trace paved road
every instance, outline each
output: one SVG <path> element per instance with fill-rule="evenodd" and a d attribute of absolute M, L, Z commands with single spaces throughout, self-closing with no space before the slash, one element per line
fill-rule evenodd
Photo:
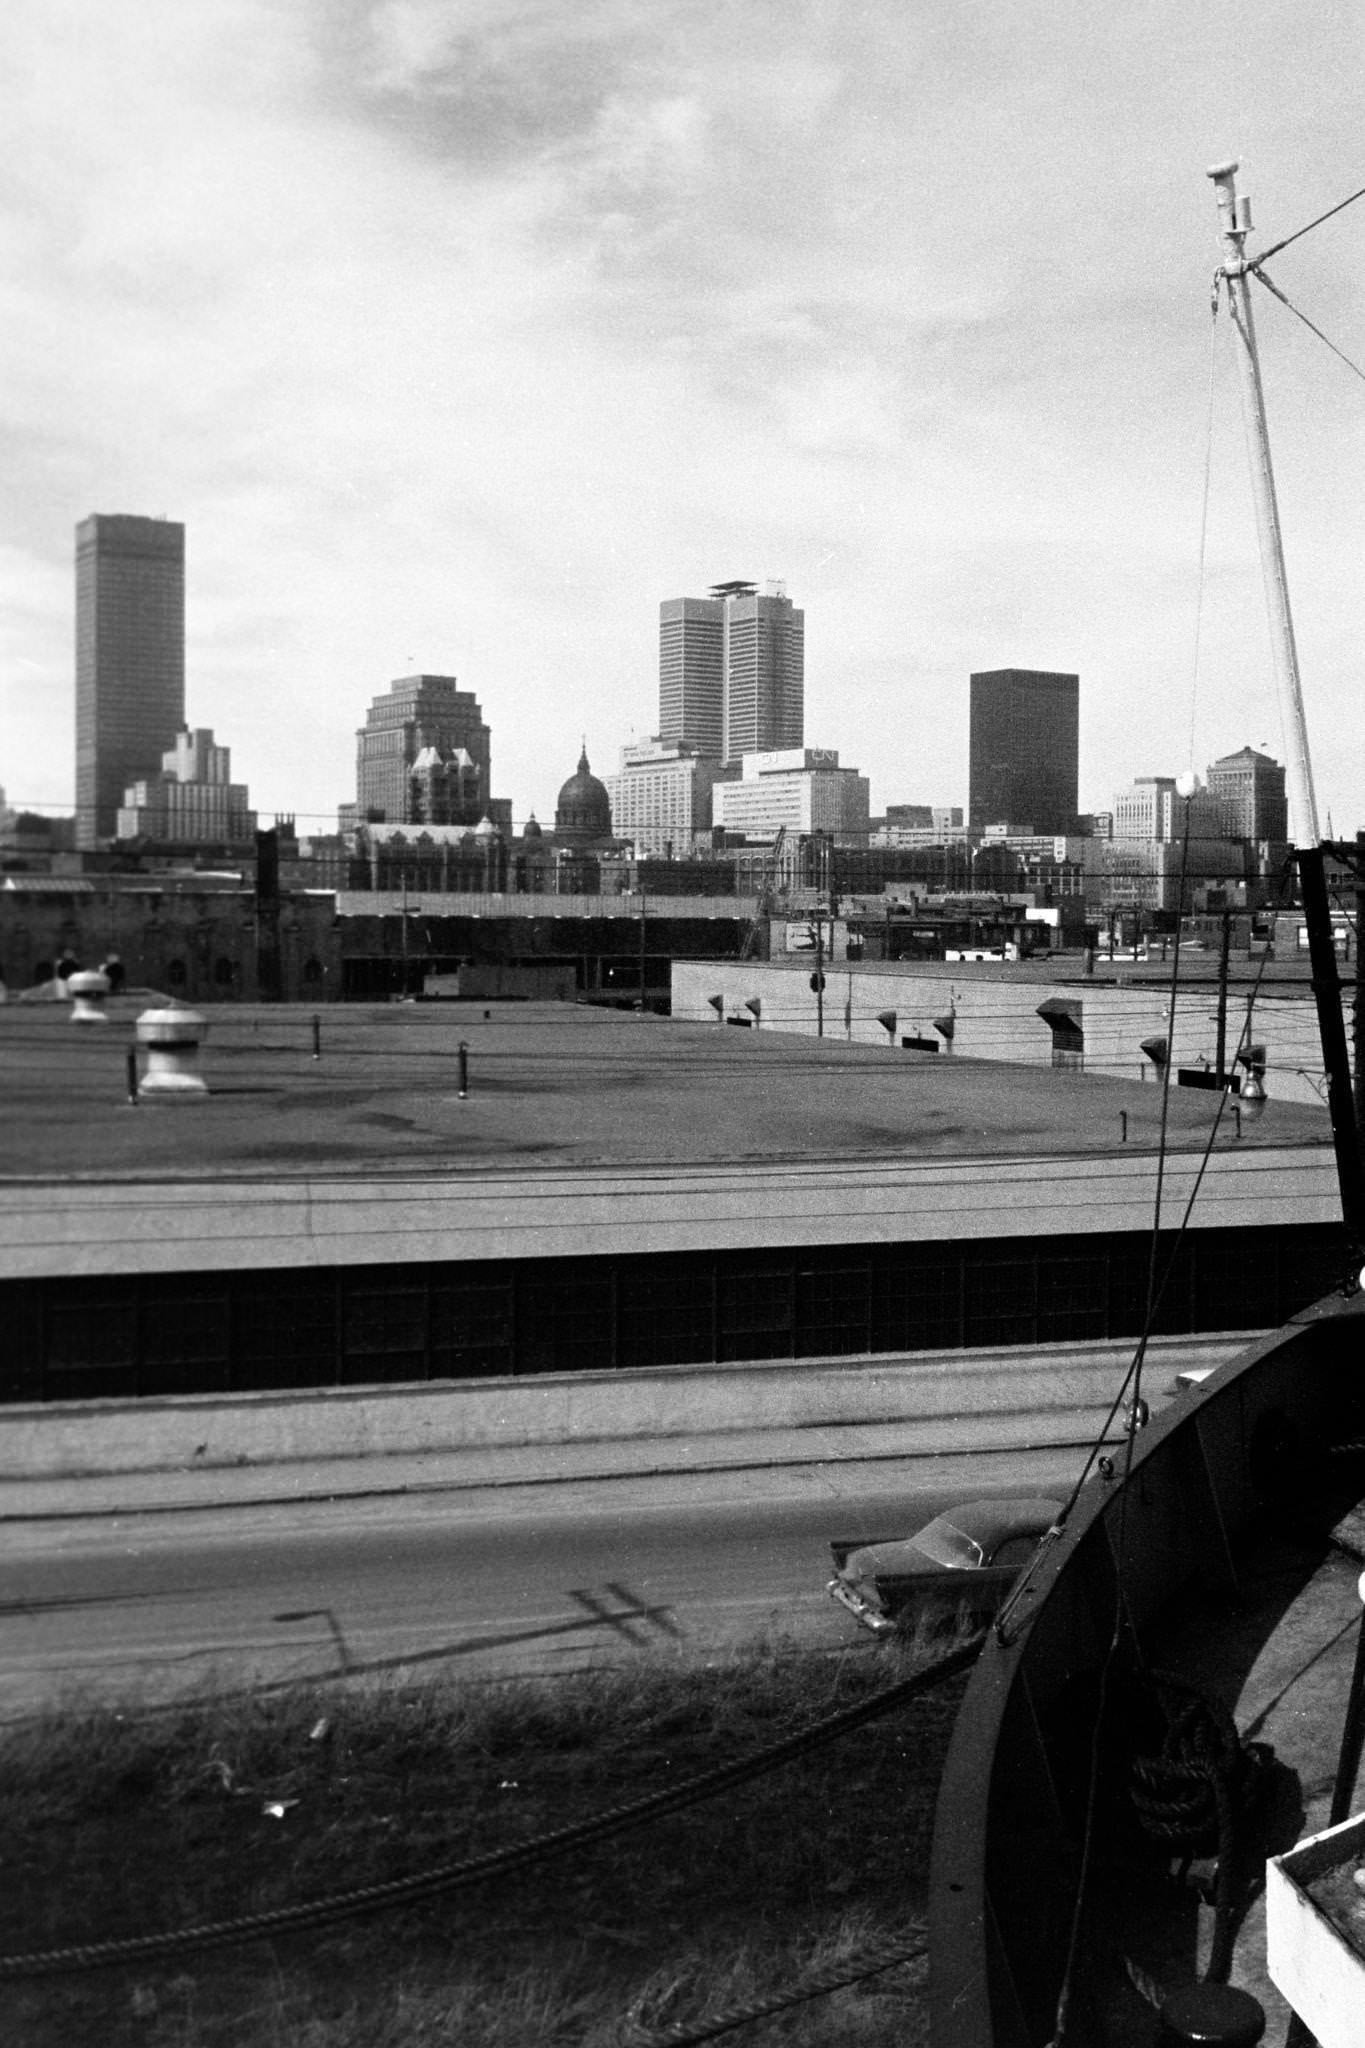
<path fill-rule="evenodd" d="M 192 1685 L 270 1685 L 301 1676 L 428 1671 L 553 1673 L 643 1655 L 702 1657 L 778 1634 L 829 1646 L 858 1639 L 854 1625 L 823 1594 L 831 1537 L 905 1532 L 965 1491 L 961 1472 L 925 1465 L 812 1468 L 446 1494 L 194 1514 L 128 1515 L 9 1530 L 0 1571 L 0 1718 L 14 1718 L 68 1688 L 154 1699 Z M 967 1491 L 1059 1491 L 1078 1462 L 1073 1452 L 996 1459 Z"/>

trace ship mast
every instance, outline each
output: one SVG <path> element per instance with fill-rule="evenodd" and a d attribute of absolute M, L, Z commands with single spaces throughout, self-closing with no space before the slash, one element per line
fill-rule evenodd
<path fill-rule="evenodd" d="M 1237 334 L 1251 452 L 1252 482 L 1276 682 L 1287 754 L 1286 769 L 1290 838 L 1299 850 L 1317 846 L 1320 837 L 1279 519 L 1244 244 L 1252 225 L 1249 199 L 1236 193 L 1237 160 L 1212 166 L 1208 173 L 1215 186 L 1225 256 L 1218 275 L 1225 281 L 1231 318 Z"/>
<path fill-rule="evenodd" d="M 1236 193 L 1237 160 L 1212 166 L 1225 257 L 1215 280 L 1225 282 L 1231 316 L 1239 341 L 1257 523 L 1277 687 L 1288 758 L 1286 770 L 1290 833 L 1298 866 L 1338 1178 L 1351 1268 L 1349 1289 L 1365 1282 L 1365 1162 L 1358 1134 L 1341 1004 L 1341 995 L 1316 809 L 1248 277 L 1254 268 L 1245 255 L 1245 240 L 1252 227 L 1249 199 Z"/>

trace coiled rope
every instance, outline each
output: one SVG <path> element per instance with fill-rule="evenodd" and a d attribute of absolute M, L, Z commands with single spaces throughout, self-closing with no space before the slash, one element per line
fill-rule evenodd
<path fill-rule="evenodd" d="M 1211 1983 L 1226 1983 L 1232 1956 L 1239 1828 L 1253 1814 L 1260 1791 L 1261 1752 L 1242 1742 L 1231 1713 L 1220 1700 L 1170 1673 L 1147 1673 L 1151 1698 L 1164 1727 L 1158 1752 L 1134 1755 L 1129 1761 L 1129 1792 L 1144 1831 L 1172 1854 L 1189 1859 L 1198 1854 L 1217 1854 L 1213 1939 L 1203 1979 Z"/>

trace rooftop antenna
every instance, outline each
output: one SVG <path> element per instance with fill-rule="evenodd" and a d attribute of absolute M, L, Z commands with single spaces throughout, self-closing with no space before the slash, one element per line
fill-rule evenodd
<path fill-rule="evenodd" d="M 1291 839 L 1298 848 L 1316 847 L 1320 841 L 1294 632 L 1291 614 L 1248 277 L 1245 241 L 1252 227 L 1250 199 L 1236 192 L 1237 159 L 1212 166 L 1207 173 L 1215 187 L 1225 259 L 1215 275 L 1215 292 L 1220 282 L 1226 285 L 1230 316 L 1240 344 L 1238 349 L 1252 449 L 1252 484 L 1272 647 L 1272 657 L 1288 756 L 1286 774 Z"/>

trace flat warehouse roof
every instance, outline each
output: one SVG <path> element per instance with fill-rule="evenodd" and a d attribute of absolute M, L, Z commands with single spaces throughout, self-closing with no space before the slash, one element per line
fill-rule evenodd
<path fill-rule="evenodd" d="M 319 1011 L 321 1058 L 314 1060 L 310 1008 L 232 1005 L 211 1009 L 202 1063 L 212 1094 L 193 1103 L 127 1103 L 124 1069 L 139 1001 L 122 999 L 107 1026 L 73 1026 L 64 1005 L 0 1007 L 0 1278 L 314 1267 L 976 1239 L 1083 1239 L 1088 1233 L 1150 1231 L 1157 1181 L 1160 1090 L 1154 1085 L 564 1005 L 503 1003 L 337 1006 Z M 1171 1091 L 1162 1219 L 1173 1228 L 1197 1190 L 1194 1228 L 1333 1223 L 1339 1213 L 1326 1111 L 1271 1101 L 1258 1119 L 1225 1114 L 1205 1162 L 1218 1097 L 1209 1091 Z M 458 1098 L 460 1040 L 468 1047 L 469 1097 Z"/>
<path fill-rule="evenodd" d="M 310 1174 L 386 1168 L 456 1174 L 515 1161 L 526 1167 L 711 1161 L 1131 1154 L 1158 1142 L 1161 1091 L 1152 1083 L 930 1055 L 564 1004 L 352 1004 L 316 1011 L 298 1005 L 212 1007 L 201 1063 L 210 1098 L 189 1104 L 128 1104 L 125 1076 L 139 1002 L 124 997 L 103 1026 L 75 1026 L 65 1005 L 0 1007 L 0 1175 L 36 1180 Z M 1331 1142 L 1326 1110 L 1271 1101 L 1256 1119 L 1242 1111 L 1240 1140 L 1226 1111 L 1217 1143 L 1243 1149 Z M 1174 1149 L 1202 1147 L 1219 1105 L 1216 1093 L 1172 1089 L 1165 1117 Z M 459 1040 L 469 1048 L 469 1099 L 458 1101 Z M 313 1015 L 318 1017 L 322 1059 L 313 1059 Z"/>
<path fill-rule="evenodd" d="M 1162 1096 L 1157 1085 L 672 1020 L 575 1005 L 504 1003 L 210 1007 L 201 1066 L 210 1096 L 189 1104 L 128 1104 L 124 1077 L 138 1003 L 122 1000 L 103 1026 L 73 1026 L 65 1005 L 0 1007 L 0 1175 L 41 1181 L 401 1171 L 458 1174 L 514 1163 L 526 1169 L 588 1165 L 1108 1154 L 1120 1157 L 1157 1146 Z M 1243 1110 L 1240 1139 L 1226 1110 L 1216 1144 L 1241 1150 L 1331 1142 L 1325 1110 L 1270 1101 L 1255 1120 Z M 1172 1089 L 1166 1111 L 1172 1148 L 1202 1147 L 1219 1103 L 1216 1093 Z M 469 1097 L 458 1099 L 458 1046 L 467 1044 Z M 319 1015 L 321 1059 L 313 1059 L 312 1016 Z"/>

